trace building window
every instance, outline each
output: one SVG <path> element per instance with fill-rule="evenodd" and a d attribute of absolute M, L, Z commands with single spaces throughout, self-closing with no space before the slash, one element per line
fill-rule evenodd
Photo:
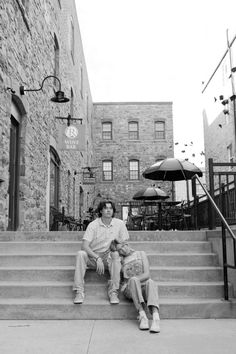
<path fill-rule="evenodd" d="M 17 3 L 19 8 L 24 22 L 28 30 L 30 31 L 29 18 L 28 20 L 29 4 L 29 0 L 16 0 L 16 4 Z"/>
<path fill-rule="evenodd" d="M 71 203 L 71 174 L 69 170 L 67 172 L 67 211 L 68 215 L 70 215 Z"/>
<path fill-rule="evenodd" d="M 155 139 L 165 139 L 165 122 L 163 121 L 156 121 L 155 124 Z"/>
<path fill-rule="evenodd" d="M 233 161 L 232 146 L 232 144 L 228 145 L 230 146 L 227 146 L 228 161 L 228 162 L 232 163 Z"/>
<path fill-rule="evenodd" d="M 231 143 L 228 147 L 227 145 L 227 152 L 228 158 L 228 162 L 233 163 L 234 161 L 233 154 L 232 145 Z M 232 170 L 233 168 L 233 166 L 229 166 L 229 170 Z"/>
<path fill-rule="evenodd" d="M 55 34 L 54 35 L 54 76 L 58 77 L 59 75 L 59 46 L 57 38 Z M 54 77 L 54 86 L 56 86 L 59 90 L 59 86 L 58 79 L 57 81 Z"/>
<path fill-rule="evenodd" d="M 104 160 L 102 163 L 103 179 L 105 181 L 112 181 L 113 179 L 113 165 L 112 160 Z"/>
<path fill-rule="evenodd" d="M 129 140 L 137 140 L 139 139 L 138 128 L 138 122 L 129 122 L 128 127 L 128 132 Z"/>
<path fill-rule="evenodd" d="M 137 160 L 130 160 L 129 163 L 129 179 L 132 180 L 139 180 L 139 161 Z"/>
<path fill-rule="evenodd" d="M 83 97 L 83 68 L 81 64 L 80 71 L 80 93 L 82 99 Z"/>
<path fill-rule="evenodd" d="M 112 140 L 112 123 L 110 122 L 105 122 L 107 123 L 102 123 L 102 139 L 105 140 Z"/>
<path fill-rule="evenodd" d="M 56 151 L 51 147 L 50 150 L 50 206 L 54 207 L 54 208 L 58 209 L 59 203 L 59 184 L 60 160 L 58 155 Z"/>
<path fill-rule="evenodd" d="M 72 118 L 74 114 L 74 95 L 73 90 L 71 87 L 71 92 L 70 97 L 71 95 L 70 100 L 70 114 Z"/>
<path fill-rule="evenodd" d="M 76 184 L 75 177 L 73 177 L 73 197 L 72 195 L 73 199 L 73 216 L 75 219 L 76 215 Z"/>
<path fill-rule="evenodd" d="M 70 36 L 70 50 L 73 63 L 74 63 L 74 41 L 75 43 L 74 34 L 74 25 L 72 21 L 71 20 Z"/>

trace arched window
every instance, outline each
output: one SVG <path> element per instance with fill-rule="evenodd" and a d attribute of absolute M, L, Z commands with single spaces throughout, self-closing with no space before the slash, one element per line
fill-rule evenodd
<path fill-rule="evenodd" d="M 54 207 L 54 208 L 58 209 L 59 205 L 59 195 L 60 167 L 60 159 L 56 151 L 53 147 L 50 147 L 50 206 Z"/>
<path fill-rule="evenodd" d="M 112 140 L 112 123 L 110 122 L 105 122 L 103 123 L 102 124 L 102 139 L 105 140 Z"/>
<path fill-rule="evenodd" d="M 137 140 L 139 139 L 138 122 L 132 121 L 131 120 L 128 124 L 128 132 L 129 140 Z"/>
<path fill-rule="evenodd" d="M 134 159 L 129 161 L 129 179 L 132 180 L 139 180 L 139 161 Z"/>
<path fill-rule="evenodd" d="M 112 160 L 103 160 L 102 164 L 103 180 L 106 181 L 112 181 L 113 179 L 113 164 Z"/>

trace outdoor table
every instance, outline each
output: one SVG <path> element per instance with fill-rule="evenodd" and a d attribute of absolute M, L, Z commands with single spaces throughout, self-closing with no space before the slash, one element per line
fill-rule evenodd
<path fill-rule="evenodd" d="M 167 217 L 168 219 L 168 212 L 170 212 L 171 208 L 176 206 L 182 202 L 180 201 L 158 201 L 158 229 L 162 231 L 164 224 L 167 229 L 168 226 L 166 225 L 170 224 L 170 229 L 171 227 L 171 222 L 168 222 Z"/>

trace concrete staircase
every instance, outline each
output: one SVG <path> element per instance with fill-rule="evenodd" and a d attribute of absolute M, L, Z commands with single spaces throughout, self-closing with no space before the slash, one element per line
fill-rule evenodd
<path fill-rule="evenodd" d="M 135 319 L 137 315 L 132 304 L 120 295 L 120 305 L 110 305 L 107 298 L 106 285 L 107 275 L 99 276 L 93 271 L 87 271 L 86 278 L 86 298 L 83 305 L 74 305 L 72 287 L 76 253 L 80 248 L 83 232 L 0 232 L 0 319 Z M 211 243 L 207 241 L 205 231 L 130 231 L 130 243 L 134 249 L 146 251 L 149 259 L 152 277 L 159 284 L 160 308 L 161 317 L 174 319 L 181 318 L 236 318 L 236 300 L 231 298 L 228 302 L 223 300 L 223 279 L 222 268 L 218 266 L 218 256 L 212 252 Z M 230 295 L 232 298 L 233 288 L 229 286 Z"/>

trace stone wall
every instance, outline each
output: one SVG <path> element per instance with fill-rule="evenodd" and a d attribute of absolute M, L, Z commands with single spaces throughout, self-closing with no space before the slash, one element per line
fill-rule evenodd
<path fill-rule="evenodd" d="M 0 3 L 0 32 L 1 36 L 0 49 L 0 115 L 0 181 L 0 214 L 0 230 L 8 229 L 9 191 L 9 160 L 10 118 L 13 111 L 17 113 L 20 126 L 20 142 L 19 149 L 20 153 L 19 172 L 19 221 L 18 230 L 48 230 L 49 208 L 50 159 L 49 154 L 50 145 L 54 147 L 61 159 L 60 172 L 60 209 L 64 206 L 69 213 L 73 212 L 72 205 L 68 205 L 68 199 L 72 204 L 73 198 L 73 182 L 76 190 L 76 204 L 75 217 L 79 217 L 79 190 L 83 189 L 85 196 L 90 190 L 91 186 L 83 186 L 82 177 L 82 167 L 90 165 L 92 159 L 91 124 L 93 109 L 91 96 L 74 0 L 64 1 L 53 0 L 25 1 L 25 8 L 21 0 L 11 0 Z M 85 151 L 72 151 L 60 150 L 58 143 L 59 126 L 66 125 L 67 120 L 56 120 L 55 116 L 67 117 L 70 112 L 75 117 L 82 118 L 86 128 L 85 141 Z M 61 82 L 62 89 L 69 98 L 73 89 L 73 108 L 71 102 L 65 103 L 54 103 L 49 100 L 54 94 L 54 89 L 59 89 L 52 78 L 45 81 L 42 91 L 36 92 L 25 92 L 24 96 L 19 93 L 20 84 L 27 88 L 39 88 L 43 80 L 46 76 L 55 74 L 55 58 L 54 53 L 55 35 L 59 45 L 59 69 L 57 75 Z M 71 23 L 73 23 L 75 36 L 74 59 L 72 58 L 70 46 L 71 30 Z M 85 197 L 84 210 L 91 201 Z M 81 85 L 81 67 L 83 72 L 83 85 Z M 68 177 L 68 171 L 70 171 L 70 183 Z M 68 182 L 70 187 L 68 192 Z"/>
<path fill-rule="evenodd" d="M 173 140 L 173 129 L 172 106 L 172 102 L 157 102 L 117 103 L 94 103 L 94 110 L 93 138 L 94 146 L 94 156 L 96 169 L 96 194 L 100 193 L 104 197 L 112 198 L 118 205 L 131 200 L 134 193 L 145 186 L 151 186 L 156 181 L 145 180 L 142 176 L 142 171 L 146 168 L 153 164 L 156 160 L 174 156 Z M 112 159 L 113 163 L 113 181 L 103 181 L 102 174 L 102 161 L 106 159 Z M 136 181 L 129 180 L 129 159 L 135 159 L 139 160 L 140 168 L 140 178 Z M 161 140 L 156 140 L 154 136 L 154 121 L 161 120 L 165 121 L 165 128 L 166 132 L 165 139 Z M 128 121 L 137 121 L 139 126 L 139 140 L 128 140 Z M 102 140 L 102 122 L 111 121 L 113 130 L 112 134 L 113 138 L 111 141 Z M 171 187 L 169 182 L 158 182 L 157 185 L 171 193 Z"/>

